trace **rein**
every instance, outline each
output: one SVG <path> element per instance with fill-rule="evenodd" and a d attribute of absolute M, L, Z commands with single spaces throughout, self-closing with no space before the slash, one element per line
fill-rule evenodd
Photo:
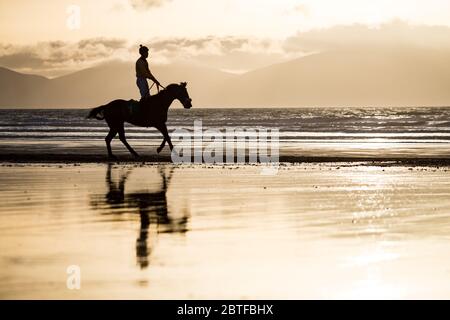
<path fill-rule="evenodd" d="M 150 87 L 149 91 L 152 89 L 155 84 L 155 82 L 153 82 L 153 83 Z M 161 88 L 165 89 L 167 88 L 162 85 L 160 85 L 160 87 L 163 87 Z M 159 85 L 157 88 L 159 94 L 159 87 Z"/>

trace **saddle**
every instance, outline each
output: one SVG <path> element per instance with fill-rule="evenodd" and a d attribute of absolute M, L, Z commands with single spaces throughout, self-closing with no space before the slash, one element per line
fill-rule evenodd
<path fill-rule="evenodd" d="M 130 115 L 133 116 L 140 113 L 138 112 L 140 112 L 143 105 L 142 101 L 139 101 L 131 99 L 132 100 L 127 101 L 127 108 Z"/>
<path fill-rule="evenodd" d="M 132 99 L 127 101 L 126 108 L 128 115 L 128 121 L 133 124 L 141 126 L 146 126 L 147 128 L 150 124 L 148 122 L 150 118 L 149 119 L 149 114 L 151 111 L 151 109 L 148 104 L 145 104 L 146 101 L 140 100 L 142 101 L 138 101 Z"/>

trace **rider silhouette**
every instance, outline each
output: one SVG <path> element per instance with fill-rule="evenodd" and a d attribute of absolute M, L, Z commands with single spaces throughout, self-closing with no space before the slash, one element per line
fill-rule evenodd
<path fill-rule="evenodd" d="M 136 62 L 136 75 L 137 79 L 136 83 L 139 89 L 141 96 L 141 100 L 150 96 L 150 92 L 147 80 L 148 79 L 152 80 L 157 86 L 159 91 L 160 82 L 156 79 L 150 71 L 148 63 L 146 59 L 149 55 L 149 49 L 145 46 L 140 45 L 139 52 L 141 56 Z"/>

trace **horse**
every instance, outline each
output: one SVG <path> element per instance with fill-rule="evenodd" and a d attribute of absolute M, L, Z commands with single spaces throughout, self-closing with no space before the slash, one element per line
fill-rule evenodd
<path fill-rule="evenodd" d="M 166 126 L 168 110 L 174 100 L 179 100 L 185 109 L 190 109 L 192 106 L 192 99 L 190 98 L 186 88 L 188 83 L 184 82 L 179 84 L 171 84 L 159 92 L 157 94 L 143 99 L 139 102 L 132 100 L 127 101 L 119 99 L 98 107 L 92 109 L 86 118 L 94 118 L 98 120 L 105 120 L 108 125 L 110 130 L 105 139 L 109 158 L 115 160 L 117 159 L 113 154 L 111 150 L 111 141 L 118 133 L 121 141 L 135 158 L 139 157 L 138 153 L 129 145 L 126 139 L 124 125 L 125 122 L 142 127 L 154 127 L 160 131 L 163 136 L 163 140 L 161 144 L 157 149 L 158 154 L 162 151 L 167 141 L 171 150 L 173 150 L 173 146 Z"/>

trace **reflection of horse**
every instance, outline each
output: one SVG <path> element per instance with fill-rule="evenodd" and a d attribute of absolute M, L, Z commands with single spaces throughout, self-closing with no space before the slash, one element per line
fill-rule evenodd
<path fill-rule="evenodd" d="M 112 153 L 110 144 L 113 138 L 118 134 L 121 141 L 134 156 L 138 157 L 137 153 L 128 143 L 125 137 L 124 123 L 127 122 L 140 127 L 154 127 L 160 131 L 163 135 L 164 139 L 157 151 L 159 153 L 164 148 L 166 141 L 172 151 L 173 147 L 166 125 L 168 109 L 174 100 L 179 100 L 182 104 L 184 108 L 189 109 L 192 107 L 192 102 L 186 89 L 186 83 L 172 84 L 157 94 L 147 98 L 138 103 L 135 101 L 115 100 L 105 105 L 92 109 L 87 117 L 106 121 L 110 129 L 108 134 L 105 139 L 109 157 L 113 159 L 117 158 Z"/>
<path fill-rule="evenodd" d="M 124 212 L 123 208 L 130 209 L 137 209 L 140 216 L 140 228 L 138 237 L 136 241 L 136 255 L 138 264 L 142 268 L 147 267 L 149 263 L 148 259 L 150 252 L 148 245 L 149 227 L 153 224 L 157 227 L 157 232 L 184 233 L 187 231 L 186 226 L 188 220 L 186 215 L 179 219 L 172 219 L 169 215 L 166 195 L 171 178 L 173 169 L 172 168 L 166 176 L 166 171 L 161 167 L 159 173 L 162 179 L 162 184 L 161 189 L 156 192 L 147 192 L 125 193 L 125 185 L 131 171 L 131 169 L 121 173 L 120 177 L 118 181 L 112 177 L 112 165 L 109 163 L 106 175 L 106 180 L 108 188 L 108 192 L 103 196 L 92 201 L 92 207 L 97 208 L 107 205 L 112 211 L 111 213 L 129 213 L 128 209 Z"/>

